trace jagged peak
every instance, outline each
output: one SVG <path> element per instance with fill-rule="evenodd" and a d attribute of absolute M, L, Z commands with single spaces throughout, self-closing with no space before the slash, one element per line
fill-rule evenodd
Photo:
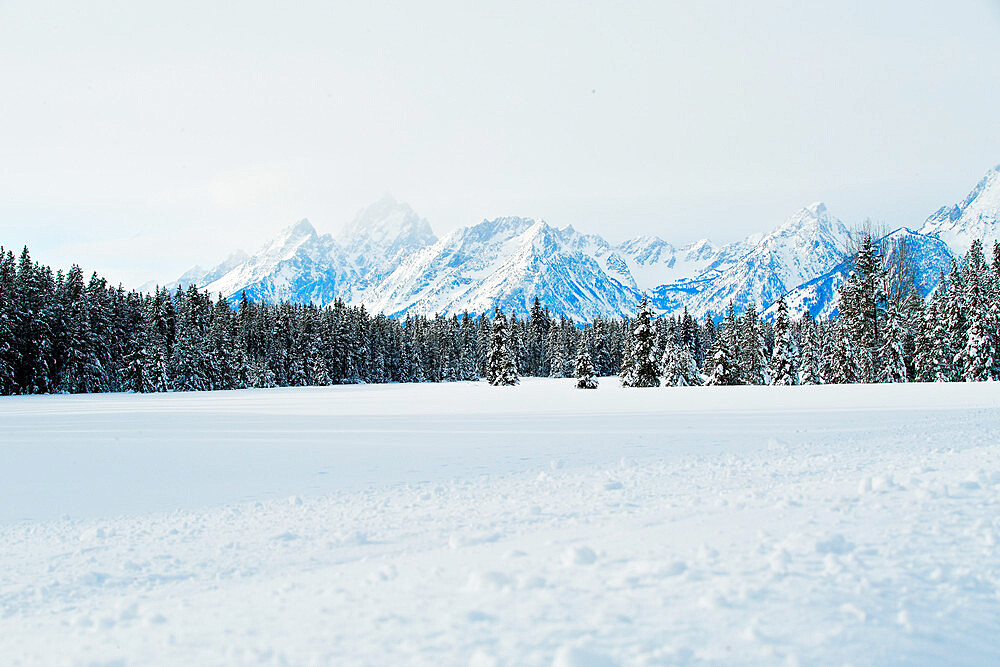
<path fill-rule="evenodd" d="M 535 226 L 548 226 L 544 220 L 529 217 L 511 216 L 504 216 L 491 219 L 484 219 L 479 224 L 466 229 L 482 238 L 486 235 L 494 236 L 504 234 L 515 236 L 520 234 Z"/>
<path fill-rule="evenodd" d="M 1000 164 L 988 170 L 976 186 L 958 206 L 960 209 L 965 210 L 975 201 L 979 199 L 986 193 L 996 188 L 1000 187 Z"/>
<path fill-rule="evenodd" d="M 673 250 L 674 246 L 657 235 L 651 234 L 641 234 L 626 240 L 620 247 L 627 248 L 661 247 L 666 246 Z"/>
<path fill-rule="evenodd" d="M 939 224 L 953 222 L 959 219 L 967 209 L 974 208 L 978 204 L 995 209 L 1000 210 L 1000 164 L 987 171 L 977 184 L 960 203 L 948 206 L 943 206 L 927 218 L 924 227 L 931 231 L 936 231 L 940 229 Z"/>
<path fill-rule="evenodd" d="M 346 245 L 375 242 L 382 244 L 391 243 L 402 237 L 414 239 L 424 244 L 432 243 L 437 240 L 430 225 L 426 219 L 420 217 L 409 204 L 397 201 L 390 193 L 384 195 L 358 212 L 350 223 L 345 226 L 337 238 Z"/>
<path fill-rule="evenodd" d="M 305 242 L 318 237 L 316 230 L 306 217 L 285 228 L 267 243 L 262 248 L 255 256 L 255 258 L 278 255 L 286 256 L 298 249 Z"/>
<path fill-rule="evenodd" d="M 297 236 L 314 235 L 317 233 L 313 225 L 306 217 L 287 227 L 279 236 L 290 237 Z"/>
<path fill-rule="evenodd" d="M 393 196 L 387 193 L 379 198 L 356 213 L 352 221 L 345 226 L 344 232 L 362 230 L 377 224 L 399 208 L 409 212 L 413 210 L 406 204 L 399 204 Z"/>
<path fill-rule="evenodd" d="M 751 237 L 747 240 L 759 242 L 770 237 L 786 235 L 790 233 L 794 234 L 803 232 L 812 233 L 816 231 L 831 231 L 835 233 L 841 233 L 845 228 L 842 222 L 830 215 L 828 208 L 824 202 L 819 201 L 803 207 L 791 215 L 777 228 L 772 233 Z"/>
<path fill-rule="evenodd" d="M 681 250 L 687 252 L 693 251 L 700 252 L 707 249 L 715 250 L 715 245 L 708 238 L 703 238 L 681 247 Z"/>

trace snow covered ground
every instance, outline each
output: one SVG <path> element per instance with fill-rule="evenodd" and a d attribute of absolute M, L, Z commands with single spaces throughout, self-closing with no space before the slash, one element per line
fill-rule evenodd
<path fill-rule="evenodd" d="M 514 389 L 471 383 L 262 390 L 200 394 L 0 398 L 0 664 L 352 664 L 565 665 L 721 663 L 748 664 L 997 664 L 1000 656 L 1000 384 L 762 388 L 621 389 L 609 378 L 594 392 L 573 390 L 570 380 L 527 380 Z"/>

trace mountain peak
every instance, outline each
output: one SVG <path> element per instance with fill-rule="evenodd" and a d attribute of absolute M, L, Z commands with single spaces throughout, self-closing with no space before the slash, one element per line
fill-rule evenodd
<path fill-rule="evenodd" d="M 947 243 L 956 254 L 961 255 L 967 251 L 974 239 L 981 239 L 987 248 L 1000 238 L 1000 165 L 989 170 L 962 202 L 954 205 L 942 207 L 929 217 L 918 231 L 924 234 L 935 236 Z"/>
<path fill-rule="evenodd" d="M 428 222 L 422 218 L 406 203 L 397 202 L 391 195 L 386 194 L 357 213 L 352 221 L 343 229 L 338 238 L 343 245 L 350 247 L 373 243 L 379 245 L 390 245 L 403 240 L 409 244 L 425 245 L 435 242 L 436 238 Z"/>
<path fill-rule="evenodd" d="M 317 233 L 314 227 L 307 218 L 304 218 L 284 229 L 283 235 L 289 237 L 297 237 L 314 235 Z"/>
<path fill-rule="evenodd" d="M 469 236 L 478 240 L 487 240 L 495 237 L 512 238 L 523 233 L 532 227 L 539 224 L 545 225 L 546 223 L 539 219 L 514 216 L 504 216 L 491 219 L 484 219 L 477 225 L 467 228 L 456 230 L 459 234 Z"/>
<path fill-rule="evenodd" d="M 272 239 L 257 253 L 256 258 L 267 257 L 280 257 L 287 258 L 296 252 L 298 248 L 308 241 L 319 237 L 315 229 L 308 219 L 304 218 L 287 227 Z"/>
<path fill-rule="evenodd" d="M 822 202 L 815 202 L 794 213 L 772 233 L 759 236 L 760 240 L 776 235 L 783 235 L 788 234 L 824 232 L 831 231 L 838 234 L 846 229 L 840 221 L 830 215 L 826 205 Z M 759 240 L 755 236 L 750 239 Z"/>

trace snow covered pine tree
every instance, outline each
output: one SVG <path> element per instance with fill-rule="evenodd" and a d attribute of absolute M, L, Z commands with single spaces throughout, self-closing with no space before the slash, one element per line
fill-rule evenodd
<path fill-rule="evenodd" d="M 643 295 L 635 323 L 629 353 L 631 363 L 621 377 L 622 386 L 629 387 L 660 387 L 660 377 L 659 360 L 655 343 L 655 331 L 652 325 L 652 312 L 648 297 Z"/>
<path fill-rule="evenodd" d="M 598 386 L 598 382 L 594 376 L 594 367 L 589 353 L 587 350 L 585 342 L 581 341 L 575 363 L 575 376 L 577 379 L 576 387 L 582 389 L 594 389 Z"/>
<path fill-rule="evenodd" d="M 774 327 L 774 342 L 771 363 L 772 376 L 771 385 L 793 385 L 798 384 L 798 374 L 794 363 L 795 351 L 791 333 L 792 324 L 789 318 L 785 301 L 783 295 L 778 301 L 776 320 Z"/>
<path fill-rule="evenodd" d="M 490 345 L 487 356 L 486 377 L 490 384 L 496 386 L 511 386 L 519 384 L 519 380 L 510 349 L 506 316 L 497 308 L 492 323 Z"/>

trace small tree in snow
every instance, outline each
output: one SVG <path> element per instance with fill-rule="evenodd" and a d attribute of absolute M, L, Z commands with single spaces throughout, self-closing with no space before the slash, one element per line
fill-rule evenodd
<path fill-rule="evenodd" d="M 582 341 L 575 361 L 575 376 L 577 379 L 576 387 L 582 389 L 595 389 L 598 385 L 598 381 L 594 376 L 595 370 L 590 355 Z"/>
<path fill-rule="evenodd" d="M 672 341 L 667 344 L 661 362 L 663 374 L 665 386 L 694 386 L 700 384 L 700 378 L 695 360 L 686 346 L 682 344 L 678 345 Z"/>

